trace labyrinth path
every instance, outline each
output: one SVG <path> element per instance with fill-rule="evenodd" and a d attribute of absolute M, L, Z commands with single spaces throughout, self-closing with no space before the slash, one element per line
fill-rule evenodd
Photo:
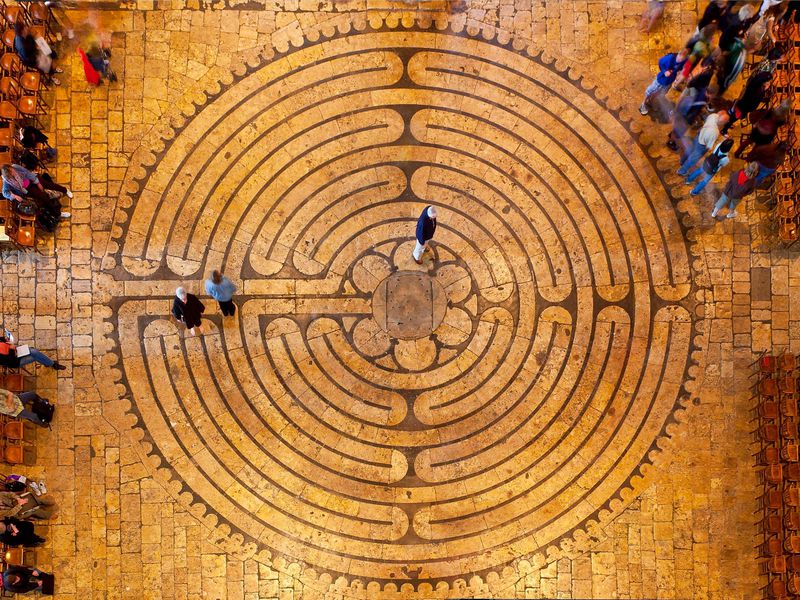
<path fill-rule="evenodd" d="M 132 208 L 120 212 L 115 266 L 107 271 L 126 291 L 112 307 L 120 372 L 139 429 L 184 491 L 248 543 L 321 572 L 375 581 L 440 581 L 496 570 L 567 540 L 603 510 L 621 510 L 619 502 L 681 408 L 695 329 L 690 255 L 676 210 L 646 149 L 596 94 L 543 58 L 494 41 L 443 31 L 386 27 L 320 39 L 266 61 L 218 91 L 170 138 L 154 164 L 136 174 Z M 200 294 L 208 270 L 221 267 L 239 286 L 237 318 L 223 320 L 214 301 L 206 298 L 205 336 L 190 338 L 168 315 L 176 285 Z M 431 252 L 421 268 L 411 258 L 416 218 L 428 203 L 439 208 L 439 224 Z"/>

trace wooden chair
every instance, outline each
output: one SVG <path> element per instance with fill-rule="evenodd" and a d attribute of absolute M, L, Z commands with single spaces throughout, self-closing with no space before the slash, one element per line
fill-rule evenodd
<path fill-rule="evenodd" d="M 782 394 L 780 402 L 780 412 L 783 417 L 792 418 L 798 417 L 798 405 L 796 397 L 787 397 Z"/>
<path fill-rule="evenodd" d="M 781 542 L 778 536 L 772 536 L 758 546 L 759 554 L 762 558 L 774 557 L 781 554 L 782 550 L 781 546 Z"/>
<path fill-rule="evenodd" d="M 16 228 L 16 236 L 14 239 L 16 245 L 21 249 L 36 249 L 35 222 L 36 216 L 29 216 L 17 215 L 18 219 L 18 225 Z"/>
<path fill-rule="evenodd" d="M 29 71 L 21 74 L 19 77 L 19 83 L 23 90 L 30 92 L 40 92 L 42 88 L 49 89 L 45 82 L 45 78 L 42 78 L 40 71 Z"/>
<path fill-rule="evenodd" d="M 787 510 L 784 516 L 784 525 L 788 530 L 793 531 L 800 531 L 800 514 L 796 509 Z"/>
<path fill-rule="evenodd" d="M 789 593 L 795 595 L 800 594 L 800 576 L 793 573 L 788 580 L 788 589 Z"/>
<path fill-rule="evenodd" d="M 764 378 L 759 380 L 756 387 L 760 396 L 767 399 L 774 399 L 778 394 L 777 380 L 771 378 Z"/>
<path fill-rule="evenodd" d="M 777 420 L 780 414 L 779 403 L 772 401 L 763 401 L 757 406 L 758 417 L 763 420 L 772 421 Z"/>
<path fill-rule="evenodd" d="M 2 40 L 3 44 L 8 51 L 15 51 L 15 40 L 16 36 L 15 32 L 13 28 L 9 28 L 4 31 L 2 35 Z"/>
<path fill-rule="evenodd" d="M 759 472 L 759 476 L 761 484 L 775 485 L 779 485 L 783 479 L 783 466 L 778 462 L 777 464 L 772 464 L 766 465 L 766 467 Z"/>
<path fill-rule="evenodd" d="M 777 447 L 771 446 L 765 446 L 757 455 L 757 465 L 760 466 L 779 464 L 781 460 L 781 452 Z"/>
<path fill-rule="evenodd" d="M 776 373 L 777 365 L 776 357 L 768 354 L 764 350 L 751 366 L 758 364 L 758 369 L 757 373 L 761 376 L 768 376 Z"/>
<path fill-rule="evenodd" d="M 781 437 L 785 440 L 789 440 L 794 441 L 798 439 L 798 430 L 796 421 L 792 419 L 784 419 L 780 426 L 780 431 Z"/>
<path fill-rule="evenodd" d="M 24 67 L 18 54 L 10 52 L 5 52 L 0 58 L 0 70 L 2 70 L 3 74 L 7 76 L 15 77 L 24 71 Z"/>
<path fill-rule="evenodd" d="M 788 375 L 792 373 L 797 367 L 797 363 L 796 356 L 792 353 L 785 351 L 779 356 L 778 361 L 779 370 Z"/>
<path fill-rule="evenodd" d="M 774 574 L 781 574 L 786 573 L 786 559 L 783 555 L 779 555 L 770 558 L 765 562 L 761 564 L 761 571 L 763 575 Z"/>
<path fill-rule="evenodd" d="M 784 547 L 787 552 L 791 554 L 796 554 L 800 553 L 800 536 L 796 535 L 787 535 L 784 541 Z"/>
<path fill-rule="evenodd" d="M 764 510 L 779 510 L 783 508 L 783 502 L 784 498 L 779 490 L 772 488 L 768 488 L 758 499 L 759 508 L 757 512 L 760 512 Z"/>
<path fill-rule="evenodd" d="M 781 458 L 786 462 L 791 463 L 800 462 L 800 445 L 793 443 L 786 443 L 781 449 Z"/>
<path fill-rule="evenodd" d="M 24 453 L 22 445 L 11 445 L 7 443 L 3 447 L 3 458 L 6 463 L 15 465 L 24 463 Z"/>
<path fill-rule="evenodd" d="M 763 588 L 770 600 L 787 600 L 788 596 L 786 594 L 786 585 L 781 578 L 779 579 L 771 579 L 768 585 Z"/>
<path fill-rule="evenodd" d="M 783 494 L 783 499 L 786 505 L 791 507 L 796 508 L 800 507 L 800 496 L 798 488 L 794 487 L 790 487 L 785 490 Z"/>
<path fill-rule="evenodd" d="M 778 534 L 782 532 L 782 524 L 781 517 L 776 513 L 767 513 L 764 517 L 758 524 L 760 533 L 773 534 Z"/>
<path fill-rule="evenodd" d="M 797 381 L 795 377 L 791 376 L 780 377 L 778 381 L 778 387 L 782 396 L 795 400 L 795 406 L 796 408 Z"/>
<path fill-rule="evenodd" d="M 9 440 L 22 442 L 25 441 L 24 437 L 24 425 L 22 421 L 16 420 L 5 422 L 3 429 L 5 437 Z"/>
<path fill-rule="evenodd" d="M 800 463 L 790 463 L 786 465 L 784 470 L 784 474 L 787 480 L 794 483 L 800 482 Z"/>
<path fill-rule="evenodd" d="M 759 436 L 762 441 L 769 443 L 778 443 L 780 439 L 778 426 L 774 424 L 763 424 L 759 429 Z"/>
<path fill-rule="evenodd" d="M 0 122 L 16 122 L 20 118 L 20 114 L 16 104 L 8 100 L 2 100 L 0 103 Z"/>

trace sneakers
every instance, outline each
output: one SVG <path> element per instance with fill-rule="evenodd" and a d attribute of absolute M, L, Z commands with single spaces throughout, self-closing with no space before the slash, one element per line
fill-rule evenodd
<path fill-rule="evenodd" d="M 56 362 L 53 363 L 52 368 L 58 371 L 67 369 L 66 368 L 66 366 L 56 361 Z"/>
<path fill-rule="evenodd" d="M 690 195 L 692 196 L 696 196 L 701 192 L 694 190 L 696 189 L 692 189 L 690 192 Z"/>
<path fill-rule="evenodd" d="M 646 115 L 649 113 L 649 109 L 644 101 L 639 107 L 639 111 L 641 115 Z"/>
<path fill-rule="evenodd" d="M 735 210 L 730 212 L 729 212 L 726 217 L 728 219 L 732 219 L 739 215 L 738 214 Z"/>
<path fill-rule="evenodd" d="M 54 70 L 54 72 L 59 74 L 64 72 L 65 71 L 61 68 L 57 67 Z"/>
<path fill-rule="evenodd" d="M 61 218 L 62 219 L 66 219 L 64 220 L 71 218 L 71 213 L 69 212 L 61 212 L 60 216 Z"/>
<path fill-rule="evenodd" d="M 670 150 L 674 151 L 678 151 L 678 147 L 675 141 L 671 140 L 666 141 L 666 145 Z"/>
<path fill-rule="evenodd" d="M 67 197 L 71 199 L 73 198 L 73 194 L 71 190 L 69 189 L 67 189 L 66 194 Z"/>
<path fill-rule="evenodd" d="M 719 211 L 720 210 L 716 207 L 715 206 L 711 213 L 711 217 L 715 219 L 717 215 Z"/>
<path fill-rule="evenodd" d="M 423 261 L 419 259 L 416 258 L 412 252 L 412 257 L 414 260 L 418 265 L 422 265 L 423 263 Z"/>

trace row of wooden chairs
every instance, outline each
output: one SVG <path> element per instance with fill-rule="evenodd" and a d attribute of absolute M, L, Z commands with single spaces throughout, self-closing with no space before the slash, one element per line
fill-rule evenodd
<path fill-rule="evenodd" d="M 772 83 L 773 101 L 776 105 L 788 98 L 792 101 L 793 109 L 789 122 L 779 131 L 778 139 L 786 142 L 788 146 L 787 158 L 775 173 L 775 182 L 771 189 L 772 199 L 774 206 L 771 215 L 771 222 L 779 240 L 785 246 L 791 246 L 800 240 L 800 177 L 797 173 L 800 169 L 800 121 L 797 117 L 800 109 L 800 28 L 790 21 L 775 28 L 776 38 L 788 55 L 785 61 L 779 63 L 773 77 Z"/>
<path fill-rule="evenodd" d="M 764 597 L 777 600 L 788 600 L 789 595 L 800 594 L 800 441 L 798 434 L 798 358 L 792 353 L 785 351 L 777 354 L 763 352 L 751 366 L 755 367 L 751 376 L 756 377 L 752 387 L 757 400 L 754 410 L 760 448 L 756 455 L 756 464 L 763 492 L 758 499 L 758 512 L 762 513 L 760 529 L 763 536 L 757 548 L 760 559 L 760 573 L 767 578 L 767 584 L 762 590 Z"/>

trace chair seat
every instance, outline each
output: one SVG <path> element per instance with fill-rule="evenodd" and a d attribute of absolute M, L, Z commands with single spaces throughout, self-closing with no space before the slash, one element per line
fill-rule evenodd
<path fill-rule="evenodd" d="M 27 72 L 21 75 L 19 81 L 22 88 L 28 91 L 38 91 L 41 86 L 41 74 L 37 71 L 33 71 L 31 72 Z"/>
<path fill-rule="evenodd" d="M 11 49 L 14 49 L 15 33 L 13 29 L 8 29 L 3 32 L 2 40 L 4 45 Z"/>
<path fill-rule="evenodd" d="M 32 20 L 37 21 L 46 21 L 50 16 L 50 11 L 48 7 L 42 2 L 34 2 L 29 5 L 29 14 Z"/>
<path fill-rule="evenodd" d="M 5 8 L 4 13 L 5 19 L 9 24 L 13 25 L 21 19 L 23 14 L 21 7 L 12 5 Z"/>
<path fill-rule="evenodd" d="M 0 119 L 9 120 L 15 120 L 18 116 L 19 112 L 16 106 L 12 103 L 8 101 L 0 101 Z"/>
<path fill-rule="evenodd" d="M 22 67 L 21 60 L 17 54 L 9 52 L 3 54 L 0 58 L 0 67 L 5 72 L 9 74 L 14 74 L 21 70 Z"/>
<path fill-rule="evenodd" d="M 32 96 L 22 96 L 19 100 L 17 105 L 20 112 L 26 115 L 33 115 L 37 114 L 37 102 L 36 97 Z"/>

